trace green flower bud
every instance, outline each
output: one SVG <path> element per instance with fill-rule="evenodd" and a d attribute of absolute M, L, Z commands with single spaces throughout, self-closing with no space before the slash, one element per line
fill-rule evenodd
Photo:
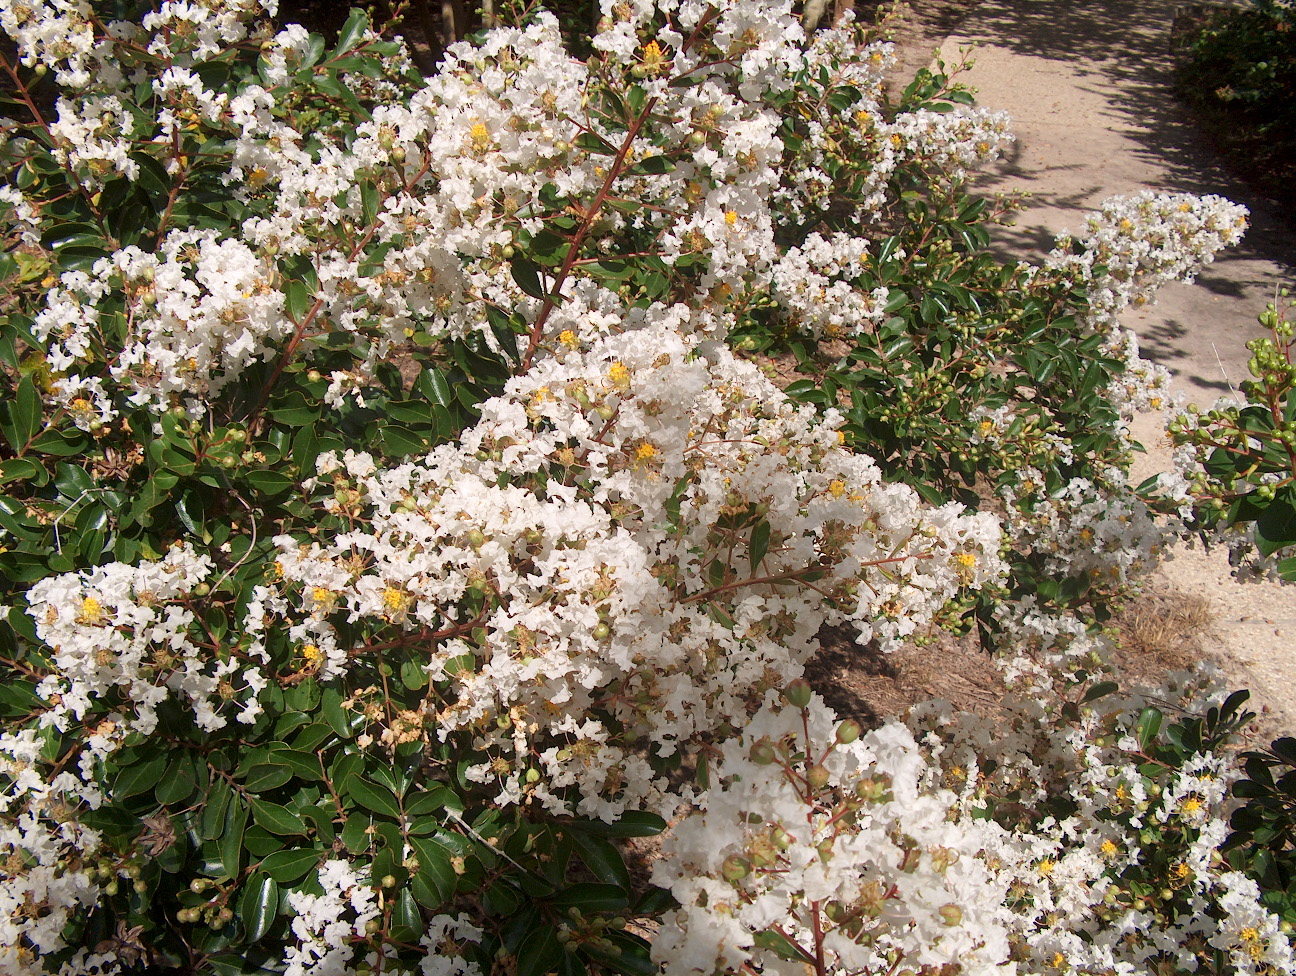
<path fill-rule="evenodd" d="M 766 739 L 762 739 L 752 745 L 749 754 L 749 758 L 758 765 L 768 765 L 774 762 L 776 758 L 775 750 L 772 744 Z"/>
<path fill-rule="evenodd" d="M 804 709 L 809 705 L 813 694 L 810 684 L 802 677 L 789 682 L 783 691 L 783 696 L 788 703 L 794 707 Z"/>
<path fill-rule="evenodd" d="M 751 863 L 746 859 L 738 855 L 730 855 L 722 862 L 721 873 L 725 880 L 732 882 L 745 878 L 751 872 Z"/>
<path fill-rule="evenodd" d="M 815 764 L 808 769 L 806 773 L 806 779 L 811 788 L 818 790 L 824 788 L 828 783 L 830 779 L 830 774 L 828 769 L 821 764 Z"/>
<path fill-rule="evenodd" d="M 840 724 L 836 733 L 836 741 L 841 744 L 849 744 L 855 742 L 860 736 L 862 732 L 862 728 L 858 722 L 852 719 L 847 719 Z"/>

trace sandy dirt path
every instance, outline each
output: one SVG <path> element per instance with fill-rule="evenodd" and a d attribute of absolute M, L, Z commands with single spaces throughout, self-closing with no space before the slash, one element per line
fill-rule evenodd
<path fill-rule="evenodd" d="M 997 230 L 995 244 L 1005 254 L 1038 262 L 1061 230 L 1082 228 L 1084 214 L 1109 196 L 1144 190 L 1221 194 L 1251 209 L 1251 228 L 1243 244 L 1219 257 L 1192 286 L 1178 285 L 1163 290 L 1156 305 L 1127 316 L 1124 322 L 1139 334 L 1144 354 L 1169 368 L 1188 399 L 1207 407 L 1247 376 L 1245 341 L 1264 333 L 1255 320 L 1280 285 L 1296 282 L 1296 234 L 1290 221 L 1223 171 L 1172 95 L 1169 44 L 1176 3 L 1165 0 L 985 0 L 941 44 L 941 57 L 953 64 L 970 45 L 976 62 L 962 80 L 978 89 L 979 104 L 1011 114 L 1018 141 L 1004 160 L 979 177 L 978 188 L 987 192 L 1022 190 L 1032 194 L 1015 226 Z M 1252 705 L 1267 709 L 1266 731 L 1296 734 L 1296 684 L 1291 669 L 1296 657 L 1296 586 L 1235 583 L 1223 551 L 1179 548 L 1152 584 L 1207 598 L 1216 618 L 1213 628 L 1221 663 L 1234 685 L 1252 690 Z M 1139 417 L 1134 433 L 1150 450 L 1135 470 L 1138 480 L 1170 465 L 1169 448 L 1160 432 L 1160 417 Z"/>

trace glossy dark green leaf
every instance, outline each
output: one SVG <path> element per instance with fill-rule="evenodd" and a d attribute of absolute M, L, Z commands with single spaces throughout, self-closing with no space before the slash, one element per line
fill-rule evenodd
<path fill-rule="evenodd" d="M 771 535 L 771 525 L 767 519 L 760 519 L 752 529 L 749 556 L 750 569 L 754 575 L 767 553 Z"/>
<path fill-rule="evenodd" d="M 371 845 L 369 831 L 373 823 L 373 817 L 367 813 L 357 812 L 351 814 L 346 820 L 340 835 L 340 839 L 347 850 L 353 854 L 359 854 L 369 849 Z"/>
<path fill-rule="evenodd" d="M 570 832 L 580 859 L 599 881 L 628 889 L 630 884 L 630 875 L 617 848 L 605 838 L 576 830 Z"/>
<path fill-rule="evenodd" d="M 453 897 L 458 877 L 452 866 L 453 852 L 441 844 L 429 838 L 411 838 L 410 843 L 417 857 L 419 868 L 412 879 L 412 890 L 415 897 L 425 908 L 435 909 Z"/>
<path fill-rule="evenodd" d="M 307 835 L 307 828 L 302 818 L 281 805 L 258 799 L 251 799 L 252 817 L 259 826 L 274 835 Z"/>
<path fill-rule="evenodd" d="M 293 479 L 280 472 L 268 470 L 253 470 L 245 473 L 244 478 L 246 482 L 258 491 L 268 495 L 276 495 L 284 492 L 291 488 L 294 483 Z"/>
<path fill-rule="evenodd" d="M 511 276 L 525 295 L 542 300 L 545 296 L 545 292 L 540 280 L 538 266 L 533 262 L 520 256 L 513 259 L 510 265 Z"/>
<path fill-rule="evenodd" d="M 551 905 L 565 910 L 571 907 L 576 907 L 584 913 L 605 912 L 620 912 L 628 907 L 627 891 L 618 885 L 586 882 L 572 885 L 560 892 L 551 899 Z"/>
<path fill-rule="evenodd" d="M 288 849 L 271 854 L 261 861 L 259 869 L 280 884 L 291 884 L 297 882 L 314 869 L 325 855 L 322 851 L 310 849 Z"/>
<path fill-rule="evenodd" d="M 390 927 L 390 935 L 396 942 L 416 943 L 424 929 L 423 917 L 412 891 L 408 888 L 404 888 L 399 893 L 392 908 Z"/>
<path fill-rule="evenodd" d="M 348 780 L 345 789 L 347 795 L 357 803 L 369 810 L 396 819 L 401 819 L 400 808 L 393 793 L 386 788 L 356 775 Z"/>
<path fill-rule="evenodd" d="M 129 767 L 121 771 L 114 780 L 111 795 L 118 800 L 127 798 L 155 789 L 166 767 L 168 756 L 161 755 Z"/>
<path fill-rule="evenodd" d="M 270 791 L 286 784 L 293 778 L 294 773 L 292 768 L 285 764 L 261 763 L 251 768 L 246 775 L 244 786 L 248 792 L 258 794 Z"/>
<path fill-rule="evenodd" d="M 189 797 L 197 785 L 197 776 L 194 757 L 189 751 L 181 751 L 171 759 L 164 774 L 154 790 L 155 799 L 161 804 L 167 805 L 177 803 Z"/>
<path fill-rule="evenodd" d="M 238 912 L 243 924 L 247 941 L 254 942 L 262 938 L 274 923 L 279 904 L 279 891 L 277 883 L 268 874 L 256 873 L 244 886 Z"/>
<path fill-rule="evenodd" d="M 224 828 L 220 837 L 220 852 L 225 876 L 232 878 L 239 877 L 243 850 L 243 840 L 249 814 L 248 807 L 240 795 L 233 794 L 227 806 L 225 817 Z"/>
<path fill-rule="evenodd" d="M 1087 703 L 1117 692 L 1120 686 L 1115 682 L 1111 681 L 1097 682 L 1089 688 L 1081 700 L 1082 703 Z"/>
<path fill-rule="evenodd" d="M 1136 726 L 1137 736 L 1140 748 L 1146 752 L 1153 745 L 1160 730 L 1163 718 L 1161 711 L 1154 707 L 1149 706 L 1143 709 L 1139 715 Z"/>
<path fill-rule="evenodd" d="M 544 976 L 557 967 L 563 953 L 562 944 L 558 941 L 556 929 L 551 925 L 543 925 L 526 936 L 516 953 L 517 961 L 516 976 Z"/>

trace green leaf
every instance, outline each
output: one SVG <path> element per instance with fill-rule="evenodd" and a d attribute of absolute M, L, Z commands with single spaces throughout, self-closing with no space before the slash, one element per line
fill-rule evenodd
<path fill-rule="evenodd" d="M 439 370 L 429 367 L 422 371 L 416 384 L 416 389 L 429 400 L 445 408 L 452 408 L 455 403 L 455 397 L 444 374 Z"/>
<path fill-rule="evenodd" d="M 252 816 L 258 826 L 273 834 L 280 835 L 296 835 L 305 836 L 307 832 L 306 824 L 301 818 L 281 805 L 258 799 L 251 799 Z"/>
<path fill-rule="evenodd" d="M 556 931 L 550 924 L 532 931 L 522 942 L 516 953 L 517 961 L 516 976 L 544 976 L 557 967 L 563 955 L 562 945 L 558 940 Z"/>
<path fill-rule="evenodd" d="M 1261 554 L 1267 556 L 1279 549 L 1296 543 L 1296 494 L 1288 487 L 1281 490 L 1268 504 L 1263 512 L 1256 521 L 1256 544 Z"/>
<path fill-rule="evenodd" d="M 411 889 L 405 888 L 400 891 L 392 908 L 390 931 L 391 938 L 397 942 L 416 943 L 423 931 L 423 918 Z"/>
<path fill-rule="evenodd" d="M 1113 681 L 1104 681 L 1092 685 L 1086 692 L 1081 701 L 1082 705 L 1114 693 L 1119 690 L 1119 685 Z"/>
<path fill-rule="evenodd" d="M 255 942 L 264 936 L 274 922 L 279 903 L 279 890 L 275 880 L 267 875 L 258 873 L 245 885 L 240 902 L 238 914 L 242 920 L 245 931 L 245 937 L 248 942 Z"/>
<path fill-rule="evenodd" d="M 329 725 L 340 738 L 349 739 L 352 734 L 350 723 L 351 713 L 344 707 L 342 694 L 336 688 L 325 688 L 322 693 L 321 706 L 324 718 Z"/>
<path fill-rule="evenodd" d="M 574 884 L 552 897 L 551 904 L 555 907 L 565 909 L 572 907 L 579 908 L 583 913 L 602 912 L 620 912 L 628 907 L 627 891 L 616 885 L 586 882 Z"/>
<path fill-rule="evenodd" d="M 187 751 L 182 751 L 174 757 L 154 791 L 155 799 L 161 804 L 165 805 L 179 802 L 187 798 L 198 784 L 193 755 Z"/>
<path fill-rule="evenodd" d="M 760 519 L 752 529 L 751 540 L 749 548 L 749 560 L 751 572 L 755 574 L 759 566 L 767 554 L 771 535 L 771 525 L 767 519 Z"/>
<path fill-rule="evenodd" d="M 525 295 L 542 300 L 545 296 L 545 292 L 539 278 L 538 267 L 535 263 L 522 256 L 517 256 L 510 263 L 511 276 Z"/>
<path fill-rule="evenodd" d="M 656 814 L 644 811 L 627 811 L 617 822 L 609 823 L 601 821 L 582 821 L 572 826 L 584 833 L 605 837 L 629 838 L 655 836 L 663 832 L 667 826 L 666 821 Z"/>
<path fill-rule="evenodd" d="M 1138 740 L 1140 748 L 1146 752 L 1155 741 L 1162 724 L 1163 716 L 1162 712 L 1156 708 L 1150 706 L 1143 709 L 1138 718 L 1136 727 Z"/>
<path fill-rule="evenodd" d="M 120 772 L 114 781 L 111 793 L 113 798 L 117 800 L 125 799 L 154 789 L 162 776 L 166 766 L 168 757 L 164 754 L 139 764 L 128 767 Z"/>
<path fill-rule="evenodd" d="M 580 858 L 598 880 L 605 883 L 619 886 L 628 890 L 630 883 L 629 873 L 616 847 L 606 839 L 580 830 L 572 830 L 571 835 Z"/>
<path fill-rule="evenodd" d="M 270 855 L 260 862 L 259 869 L 279 884 L 290 884 L 298 881 L 316 867 L 323 856 L 324 852 L 312 849 L 293 849 L 278 852 Z"/>
<path fill-rule="evenodd" d="M 780 958 L 789 961 L 804 963 L 814 966 L 815 958 L 785 936 L 771 930 L 754 933 L 753 941 L 756 946 L 772 952 Z"/>
<path fill-rule="evenodd" d="M 385 450 L 390 456 L 403 457 L 427 452 L 428 446 L 422 437 L 410 429 L 394 424 L 385 424 L 380 428 L 379 437 Z"/>
<path fill-rule="evenodd" d="M 414 850 L 419 864 L 419 870 L 410 881 L 415 899 L 426 908 L 435 909 L 453 897 L 457 881 L 457 877 L 450 860 L 455 854 L 432 838 L 410 838 L 410 843 Z"/>
<path fill-rule="evenodd" d="M 369 26 L 369 19 L 364 10 L 357 8 L 351 8 L 348 17 L 339 34 L 338 42 L 332 53 L 331 58 L 336 58 L 343 54 L 352 51 L 360 42 Z"/>
<path fill-rule="evenodd" d="M 27 481 L 39 484 L 44 482 L 47 473 L 43 467 L 36 459 L 28 457 L 8 459 L 0 462 L 0 485 L 14 481 Z"/>
<path fill-rule="evenodd" d="M 374 812 L 399 820 L 401 816 L 400 808 L 393 793 L 389 790 L 359 776 L 353 776 L 346 784 L 346 793 L 357 803 Z"/>
<path fill-rule="evenodd" d="M 628 169 L 626 174 L 631 176 L 642 175 L 658 175 L 672 172 L 676 168 L 674 161 L 663 155 L 653 155 L 645 158 Z"/>
<path fill-rule="evenodd" d="M 314 299 L 305 283 L 299 280 L 289 280 L 284 288 L 285 300 L 285 306 L 289 316 L 295 323 L 300 324 L 309 312 L 314 303 Z"/>
<path fill-rule="evenodd" d="M 40 430 L 43 424 L 41 396 L 36 387 L 33 375 L 29 374 L 21 379 L 10 405 L 10 421 L 6 430 L 12 447 L 20 453 L 26 450 L 29 444 Z"/>
<path fill-rule="evenodd" d="M 217 778 L 208 793 L 199 826 L 199 836 L 205 840 L 214 840 L 220 837 L 224 828 L 226 810 L 233 792 L 227 781 L 222 778 Z"/>
<path fill-rule="evenodd" d="M 365 813 L 356 812 L 351 814 L 347 819 L 340 834 L 340 838 L 345 848 L 352 854 L 360 854 L 367 850 L 370 846 L 369 830 L 373 824 L 372 816 Z"/>
<path fill-rule="evenodd" d="M 233 794 L 226 809 L 224 828 L 220 838 L 221 859 L 225 876 L 232 878 L 239 878 L 244 836 L 249 812 L 241 796 Z"/>
<path fill-rule="evenodd" d="M 293 486 L 293 480 L 285 474 L 275 471 L 249 471 L 244 476 L 248 484 L 258 491 L 268 495 L 276 495 L 286 491 Z"/>
<path fill-rule="evenodd" d="M 245 788 L 248 792 L 258 794 L 270 791 L 284 785 L 293 778 L 294 770 L 287 765 L 268 763 L 262 763 L 254 766 L 248 771 L 245 782 Z"/>

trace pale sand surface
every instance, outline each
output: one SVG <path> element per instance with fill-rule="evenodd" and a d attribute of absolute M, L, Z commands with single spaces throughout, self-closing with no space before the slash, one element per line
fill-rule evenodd
<path fill-rule="evenodd" d="M 1296 241 L 1291 222 L 1221 169 L 1172 96 L 1169 39 L 1176 3 L 1159 0 L 985 0 L 946 39 L 940 50 L 946 62 L 957 62 L 962 48 L 974 46 L 975 65 L 962 79 L 977 89 L 980 105 L 1010 113 L 1018 140 L 1007 157 L 977 179 L 982 191 L 1027 191 L 1032 195 L 1015 226 L 998 230 L 995 243 L 1006 254 L 1037 261 L 1048 251 L 1057 232 L 1082 228 L 1084 214 L 1109 196 L 1144 190 L 1221 194 L 1252 209 L 1252 227 L 1242 245 L 1221 255 L 1193 285 L 1165 288 L 1154 306 L 1126 316 L 1124 322 L 1139 334 L 1145 355 L 1168 367 L 1187 398 L 1206 407 L 1247 376 L 1245 341 L 1264 333 L 1255 320 L 1281 284 L 1296 283 Z M 1231 576 L 1225 552 L 1180 547 L 1155 581 L 1209 600 L 1217 618 L 1213 627 L 1221 664 L 1234 685 L 1252 690 L 1252 706 L 1267 709 L 1265 731 L 1296 735 L 1296 683 L 1291 676 L 1296 630 L 1296 586 L 1236 583 Z M 1150 450 L 1135 470 L 1137 480 L 1169 467 L 1170 454 L 1157 417 L 1139 417 L 1134 433 Z"/>

